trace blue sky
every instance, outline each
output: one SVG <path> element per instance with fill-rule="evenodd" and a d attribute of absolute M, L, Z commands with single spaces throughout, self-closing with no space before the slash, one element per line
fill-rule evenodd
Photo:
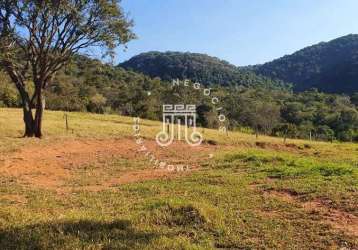
<path fill-rule="evenodd" d="M 130 42 L 126 52 L 119 48 L 116 61 L 120 62 L 140 53 L 150 51 L 184 51 L 203 53 L 226 60 L 236 65 L 245 65 L 263 63 L 290 53 L 309 45 L 328 40 L 352 33 L 358 33 L 358 0 L 239 0 L 122 0 L 122 5 L 124 9 L 135 22 L 134 30 L 139 39 Z"/>

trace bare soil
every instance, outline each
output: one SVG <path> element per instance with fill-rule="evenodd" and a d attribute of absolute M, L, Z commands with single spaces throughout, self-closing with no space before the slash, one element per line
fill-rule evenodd
<path fill-rule="evenodd" d="M 164 148 L 159 147 L 154 141 L 145 141 L 145 145 L 156 158 L 171 164 L 186 164 L 190 165 L 190 170 L 182 173 L 165 169 L 153 169 L 153 165 L 148 159 L 144 152 L 140 152 L 140 146 L 136 143 L 134 139 L 69 139 L 59 142 L 55 142 L 45 147 L 40 145 L 33 145 L 30 147 L 24 147 L 15 152 L 4 155 L 0 161 L 0 171 L 4 176 L 14 180 L 18 183 L 24 185 L 57 190 L 66 189 L 66 184 L 76 173 L 81 166 L 91 164 L 98 166 L 98 171 L 102 171 L 101 166 L 114 159 L 123 159 L 136 161 L 141 160 L 146 166 L 140 170 L 126 169 L 120 173 L 120 177 L 108 180 L 104 183 L 97 184 L 93 187 L 89 186 L 87 189 L 96 191 L 113 186 L 128 183 L 160 178 L 170 178 L 182 175 L 199 168 L 200 163 L 208 159 L 210 154 L 212 154 L 216 147 L 208 145 L 203 145 L 196 147 L 192 147 L 182 142 L 176 142 L 168 147 Z"/>
<path fill-rule="evenodd" d="M 322 221 L 330 225 L 334 228 L 354 237 L 358 237 L 358 217 L 350 213 L 329 207 L 324 201 L 319 199 L 312 201 L 305 202 L 301 202 L 296 195 L 290 192 L 286 191 L 275 191 L 271 190 L 267 192 L 266 191 L 266 195 L 279 199 L 285 202 L 298 205 L 308 213 L 318 213 L 322 217 Z"/>

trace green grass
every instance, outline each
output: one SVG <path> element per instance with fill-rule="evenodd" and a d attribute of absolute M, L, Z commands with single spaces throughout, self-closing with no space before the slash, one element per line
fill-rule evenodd
<path fill-rule="evenodd" d="M 254 135 L 230 133 L 228 137 L 211 130 L 205 130 L 205 138 L 217 141 L 222 147 L 212 160 L 201 162 L 201 170 L 180 178 L 153 180 L 116 186 L 111 189 L 95 192 L 80 188 L 89 184 L 104 181 L 110 176 L 116 176 L 123 168 L 137 170 L 145 166 L 144 159 L 119 159 L 101 164 L 101 171 L 93 175 L 88 175 L 100 166 L 93 165 L 80 166 L 68 186 L 70 191 L 63 193 L 21 184 L 15 179 L 0 175 L 0 249 L 338 249 L 342 248 L 353 249 L 358 247 L 358 239 L 346 232 L 333 227 L 325 219 L 326 215 L 319 211 L 308 211 L 300 205 L 304 202 L 321 200 L 331 208 L 358 216 L 358 146 L 354 144 L 311 142 L 289 139 L 290 146 L 284 145 L 281 138 L 259 137 L 258 141 L 265 144 L 257 147 Z M 0 109 L 0 152 L 4 155 L 22 148 L 25 144 L 46 146 L 53 142 L 70 138 L 119 138 L 132 136 L 132 118 L 109 115 L 70 113 L 70 125 L 74 130 L 74 134 L 64 131 L 63 112 L 46 112 L 44 127 L 46 137 L 42 140 L 17 138 L 22 134 L 21 111 L 14 109 Z M 160 126 L 158 122 L 144 121 L 141 131 L 146 138 L 152 138 Z M 291 194 L 294 203 L 269 194 L 272 191 Z M 10 197 L 22 197 L 17 200 Z"/>

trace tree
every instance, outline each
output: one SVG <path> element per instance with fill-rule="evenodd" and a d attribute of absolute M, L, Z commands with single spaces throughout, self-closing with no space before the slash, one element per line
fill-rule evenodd
<path fill-rule="evenodd" d="M 116 47 L 127 42 L 135 37 L 131 31 L 132 23 L 124 14 L 118 2 L 114 0 L 1 0 L 0 4 L 0 65 L 6 72 L 16 87 L 21 97 L 23 110 L 23 116 L 25 124 L 25 136 L 30 137 L 34 136 L 41 137 L 42 133 L 41 129 L 43 113 L 45 105 L 44 91 L 51 83 L 54 76 L 74 55 L 89 47 L 102 47 L 104 56 L 113 56 Z M 28 85 L 33 85 L 33 91 L 29 91 Z M 33 109 L 36 110 L 33 116 Z"/>
<path fill-rule="evenodd" d="M 244 124 L 252 127 L 255 131 L 256 136 L 257 138 L 260 131 L 261 131 L 265 134 L 270 134 L 275 126 L 279 123 L 280 119 L 280 110 L 278 105 L 274 103 L 269 101 L 264 101 L 266 102 L 255 100 L 250 101 L 252 102 L 247 102 L 245 107 L 243 107 L 242 113 L 242 117 L 245 122 Z"/>
<path fill-rule="evenodd" d="M 19 100 L 16 89 L 6 76 L 0 71 L 0 84 L 1 82 L 0 89 L 0 107 L 4 106 L 7 107 L 11 107 L 18 106 L 19 104 Z"/>
<path fill-rule="evenodd" d="M 287 137 L 291 137 L 292 138 L 296 137 L 297 133 L 297 129 L 296 125 L 289 123 L 285 123 L 281 124 L 274 129 L 276 134 L 283 137 L 284 139 L 284 143 L 286 143 Z"/>
<path fill-rule="evenodd" d="M 260 115 L 259 121 L 258 123 L 265 134 L 270 134 L 275 126 L 279 123 L 280 119 L 280 108 L 277 104 L 270 102 L 265 102 L 267 103 L 262 103 L 257 110 L 258 115 Z"/>
<path fill-rule="evenodd" d="M 208 127 L 209 125 L 208 114 L 212 109 L 209 105 L 205 104 L 202 104 L 197 107 L 197 113 L 198 117 L 197 121 L 200 126 L 204 127 Z"/>
<path fill-rule="evenodd" d="M 104 107 L 106 103 L 107 100 L 106 99 L 103 95 L 96 93 L 98 94 L 96 94 L 90 98 L 89 109 L 90 111 L 99 113 L 103 113 Z"/>
<path fill-rule="evenodd" d="M 323 126 L 318 126 L 316 130 L 316 132 L 319 138 L 327 140 L 331 140 L 329 141 L 333 142 L 335 132 L 334 134 L 334 132 L 330 127 L 326 125 L 321 125 Z"/>

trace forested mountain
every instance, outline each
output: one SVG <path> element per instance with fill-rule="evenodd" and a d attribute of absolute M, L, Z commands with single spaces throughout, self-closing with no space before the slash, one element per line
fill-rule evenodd
<path fill-rule="evenodd" d="M 303 91 L 315 88 L 321 91 L 329 93 L 343 93 L 351 95 L 358 91 L 358 35 L 349 35 L 327 42 L 323 42 L 303 49 L 291 55 L 286 56 L 264 64 L 247 67 L 237 67 L 225 61 L 204 54 L 175 52 L 149 52 L 140 54 L 121 64 L 118 66 L 148 75 L 152 77 L 159 77 L 164 80 L 169 80 L 177 78 L 182 79 L 189 79 L 207 84 L 207 85 L 216 84 L 224 86 L 236 86 L 240 85 L 249 86 L 255 85 L 277 87 L 287 86 L 287 83 L 292 83 L 294 91 Z"/>
<path fill-rule="evenodd" d="M 170 81 L 173 79 L 189 79 L 193 81 L 197 81 L 206 85 L 236 86 L 240 85 L 247 86 L 252 86 L 257 85 L 269 87 L 277 87 L 281 88 L 285 84 L 279 80 L 272 80 L 266 77 L 258 76 L 253 72 L 239 68 L 225 61 L 204 54 L 184 52 L 146 52 L 133 57 L 129 60 L 119 65 L 121 67 L 145 74 L 154 77 L 159 77 L 163 80 Z"/>
<path fill-rule="evenodd" d="M 197 105 L 198 119 L 198 125 L 214 128 L 218 125 L 218 112 L 211 103 L 211 98 L 203 95 L 202 90 L 196 90 L 192 87 L 177 86 L 173 89 L 170 82 L 154 78 L 118 67 L 114 67 L 83 56 L 76 56 L 71 63 L 58 73 L 53 82 L 46 91 L 46 108 L 54 110 L 75 111 L 84 111 L 100 113 L 114 113 L 160 120 L 162 112 L 161 108 L 164 103 L 188 103 Z M 257 86 L 247 86 L 243 85 L 239 88 L 232 86 L 212 86 L 212 93 L 219 98 L 225 114 L 228 119 L 228 126 L 232 131 L 237 129 L 267 134 L 303 138 L 308 138 L 310 134 L 315 138 L 330 140 L 334 138 L 347 141 L 353 140 L 358 141 L 358 94 L 351 97 L 321 93 L 315 90 L 301 93 L 293 93 L 288 89 L 269 88 Z M 4 73 L 0 71 L 0 107 L 20 107 L 20 99 L 14 85 Z"/>
<path fill-rule="evenodd" d="M 160 120 L 162 103 L 189 103 L 197 105 L 198 115 L 198 124 L 207 127 L 217 127 L 217 121 L 218 111 L 214 109 L 210 97 L 204 96 L 201 91 L 188 87 L 178 86 L 173 89 L 170 81 L 174 78 L 186 78 L 205 84 L 211 84 L 212 92 L 219 98 L 227 116 L 229 128 L 274 135 L 307 138 L 310 134 L 314 137 L 322 139 L 358 140 L 358 94 L 353 94 L 349 97 L 344 95 L 327 94 L 314 90 L 301 93 L 293 93 L 290 89 L 281 87 L 282 82 L 263 77 L 259 77 L 253 73 L 241 70 L 228 63 L 209 56 L 198 54 L 170 52 L 165 53 L 151 52 L 137 56 L 120 66 L 115 67 L 84 56 L 77 56 L 62 70 L 57 74 L 52 83 L 46 90 L 46 108 L 54 110 L 75 111 L 84 111 L 100 113 L 114 113 Z M 0 69 L 0 106 L 11 107 L 20 107 L 20 99 L 13 83 L 8 78 Z M 122 67 L 146 73 L 144 74 L 122 68 Z M 160 76 L 161 79 L 153 76 Z"/>
<path fill-rule="evenodd" d="M 303 49 L 291 55 L 288 55 L 267 63 L 253 67 L 254 71 L 259 74 L 276 79 L 280 79 L 284 81 L 293 83 L 294 90 L 301 91 L 312 88 L 316 88 L 323 92 L 336 93 L 342 93 L 351 94 L 358 91 L 358 35 L 348 35 L 328 42 L 323 42 Z"/>

